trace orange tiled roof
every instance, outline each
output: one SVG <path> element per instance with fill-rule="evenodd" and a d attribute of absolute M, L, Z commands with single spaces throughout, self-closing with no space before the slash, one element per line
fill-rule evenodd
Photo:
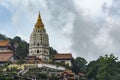
<path fill-rule="evenodd" d="M 13 53 L 11 52 L 0 52 L 0 62 L 5 62 L 9 61 L 12 56 L 13 58 Z"/>
<path fill-rule="evenodd" d="M 9 40 L 4 40 L 0 41 L 0 46 L 8 46 L 9 42 Z"/>
<path fill-rule="evenodd" d="M 64 71 L 60 74 L 69 76 L 70 79 L 68 80 L 75 80 L 74 75 L 76 74 L 74 73 L 70 70 L 66 70 Z"/>
<path fill-rule="evenodd" d="M 55 59 L 72 59 L 73 58 L 71 54 L 72 53 L 65 54 L 61 53 L 63 54 L 57 54 L 55 55 Z"/>

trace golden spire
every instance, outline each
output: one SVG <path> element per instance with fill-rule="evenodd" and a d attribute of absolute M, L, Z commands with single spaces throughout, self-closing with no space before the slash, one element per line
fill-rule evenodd
<path fill-rule="evenodd" d="M 39 13 L 38 18 L 41 18 L 40 14 L 40 10 Z"/>
<path fill-rule="evenodd" d="M 44 28 L 44 24 L 43 23 L 40 15 L 40 11 L 39 10 L 38 18 L 36 24 L 35 23 L 35 28 L 38 28 L 43 29 Z"/>

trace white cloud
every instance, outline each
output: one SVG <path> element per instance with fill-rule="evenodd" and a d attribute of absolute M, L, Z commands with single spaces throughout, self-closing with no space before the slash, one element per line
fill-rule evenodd
<path fill-rule="evenodd" d="M 111 38 L 109 34 L 110 28 L 101 28 L 98 33 L 94 41 L 96 45 L 101 47 L 104 48 L 105 48 L 111 44 L 112 42 Z"/>

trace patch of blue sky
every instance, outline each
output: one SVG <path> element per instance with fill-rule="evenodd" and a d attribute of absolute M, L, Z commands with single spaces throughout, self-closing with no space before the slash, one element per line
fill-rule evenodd
<path fill-rule="evenodd" d="M 0 5 L 0 25 L 5 25 L 9 24 L 11 21 L 12 14 L 11 13 L 8 9 Z M 6 23 L 7 23 L 8 24 L 6 24 Z"/>

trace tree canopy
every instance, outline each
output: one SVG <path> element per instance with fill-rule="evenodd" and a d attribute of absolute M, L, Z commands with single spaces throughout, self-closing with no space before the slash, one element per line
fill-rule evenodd
<path fill-rule="evenodd" d="M 29 44 L 25 41 L 23 40 L 18 36 L 17 36 L 12 39 L 10 39 L 10 42 L 13 47 L 14 47 L 14 44 L 17 43 L 18 45 L 17 49 L 16 47 L 16 52 L 15 52 L 17 56 L 19 56 L 21 58 L 25 58 L 27 56 L 29 48 Z"/>
<path fill-rule="evenodd" d="M 84 58 L 80 57 L 77 57 L 77 58 L 73 60 L 73 65 L 72 69 L 75 73 L 79 73 L 80 72 L 85 73 L 86 71 L 87 64 L 86 66 L 87 62 Z"/>
<path fill-rule="evenodd" d="M 0 41 L 3 40 L 7 39 L 7 36 L 3 34 L 0 34 Z"/>
<path fill-rule="evenodd" d="M 120 62 L 117 62 L 118 58 L 116 57 L 112 54 L 111 55 L 107 56 L 109 55 L 102 56 L 95 61 L 90 62 L 87 67 L 87 78 L 90 80 L 119 80 L 120 78 Z"/>
<path fill-rule="evenodd" d="M 49 47 L 49 49 L 50 59 L 53 60 L 55 56 L 55 54 L 59 53 L 52 47 Z"/>

